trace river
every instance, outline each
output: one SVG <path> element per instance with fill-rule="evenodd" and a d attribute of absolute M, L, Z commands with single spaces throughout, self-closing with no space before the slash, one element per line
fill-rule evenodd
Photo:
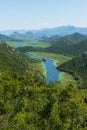
<path fill-rule="evenodd" d="M 44 66 L 45 64 L 46 72 L 46 83 L 53 82 L 51 83 L 56 83 L 54 82 L 58 81 L 60 71 L 57 69 L 56 68 L 55 63 L 54 65 L 55 60 L 53 59 L 48 58 L 41 56 L 36 55 L 28 52 L 26 52 L 27 57 L 28 56 L 32 56 L 30 57 L 41 59 L 45 59 Z"/>

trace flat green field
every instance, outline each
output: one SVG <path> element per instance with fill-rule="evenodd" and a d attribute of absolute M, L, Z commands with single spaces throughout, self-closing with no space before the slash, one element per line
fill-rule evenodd
<path fill-rule="evenodd" d="M 69 57 L 57 54 L 52 53 L 48 53 L 44 52 L 46 53 L 42 52 L 32 52 L 32 53 L 37 55 L 42 56 L 49 58 L 51 58 L 55 60 L 55 65 L 57 65 L 57 66 L 71 59 L 71 57 Z"/>
<path fill-rule="evenodd" d="M 26 41 L 7 41 L 7 45 L 8 44 L 13 47 L 17 48 L 18 47 L 30 46 L 35 47 L 43 47 L 41 48 L 49 47 L 51 45 L 48 43 L 44 42 L 40 42 Z"/>

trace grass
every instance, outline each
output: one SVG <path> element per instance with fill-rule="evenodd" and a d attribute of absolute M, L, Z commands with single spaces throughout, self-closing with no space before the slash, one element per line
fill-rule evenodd
<path fill-rule="evenodd" d="M 71 57 L 69 57 L 57 54 L 52 53 L 40 52 L 32 52 L 32 53 L 37 55 L 42 56 L 49 58 L 51 58 L 55 60 L 55 63 L 53 63 L 57 66 L 71 59 Z"/>
<path fill-rule="evenodd" d="M 51 58 L 55 60 L 54 62 L 55 66 L 57 66 L 71 59 L 71 57 L 69 57 L 57 54 L 50 53 L 38 52 L 32 52 L 32 53 L 37 55 L 42 56 L 49 58 Z M 64 72 L 60 72 L 59 76 L 58 81 L 59 82 L 62 84 L 66 84 L 67 85 L 71 83 L 73 83 L 76 87 L 76 82 L 73 77 L 73 76 L 69 74 Z"/>
<path fill-rule="evenodd" d="M 60 72 L 59 77 L 58 83 L 59 82 L 62 84 L 67 84 L 65 85 L 71 84 L 75 84 L 73 85 L 77 86 L 77 84 L 72 75 L 69 74 L 64 72 Z"/>
<path fill-rule="evenodd" d="M 50 44 L 45 42 L 38 42 L 33 45 L 35 47 L 40 47 L 45 48 L 50 46 Z"/>
<path fill-rule="evenodd" d="M 8 44 L 13 47 L 15 48 L 20 47 L 29 46 L 36 47 L 40 47 L 45 48 L 50 46 L 50 44 L 45 42 L 40 42 L 26 41 L 7 41 L 7 45 Z"/>

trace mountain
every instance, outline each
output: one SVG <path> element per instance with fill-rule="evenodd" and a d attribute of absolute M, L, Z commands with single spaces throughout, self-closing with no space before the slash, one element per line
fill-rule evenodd
<path fill-rule="evenodd" d="M 86 39 L 82 41 L 81 41 L 76 44 L 72 44 L 68 43 L 65 41 L 60 42 L 59 44 L 55 44 L 49 47 L 44 49 L 43 51 L 49 52 L 56 53 L 68 56 L 76 56 L 80 55 L 85 51 L 87 51 L 87 39 Z"/>
<path fill-rule="evenodd" d="M 59 42 L 63 41 L 67 43 L 68 44 L 72 44 L 77 43 L 85 39 L 87 39 L 87 36 L 81 34 L 77 32 L 76 33 L 70 34 L 60 38 L 61 39 L 58 39 Z M 57 39 L 56 42 L 57 44 Z"/>
<path fill-rule="evenodd" d="M 15 32 L 17 32 L 21 34 L 23 34 L 27 32 L 29 32 L 27 31 L 31 32 L 40 37 L 46 36 L 49 37 L 56 35 L 63 36 L 74 33 L 78 32 L 79 33 L 84 34 L 82 35 L 87 35 L 87 27 L 77 27 L 70 25 L 68 26 L 63 26 L 50 28 L 37 30 L 28 30 L 28 31 L 24 30 L 10 30 L 0 31 L 0 33 L 6 35 L 10 35 Z"/>
<path fill-rule="evenodd" d="M 33 51 L 46 52 L 55 53 L 64 55 L 68 56 L 72 56 L 72 57 L 81 55 L 84 51 L 87 51 L 87 41 L 86 36 L 82 35 L 78 33 L 73 34 L 69 35 L 68 35 L 64 37 L 60 37 L 59 39 L 59 37 L 55 40 L 51 39 L 51 46 L 46 48 L 42 48 L 38 47 L 37 48 L 28 46 L 26 47 L 21 47 L 17 49 L 23 52 Z"/>
<path fill-rule="evenodd" d="M 35 40 L 37 37 L 35 34 L 30 31 L 27 32 L 23 34 L 16 32 L 12 33 L 10 36 L 10 37 L 15 39 L 18 40 Z"/>
<path fill-rule="evenodd" d="M 85 39 L 87 39 L 87 36 L 81 34 L 77 32 L 75 33 L 74 33 L 70 35 L 65 36 L 64 39 L 65 40 L 68 42 L 75 43 L 79 42 Z M 62 38 L 61 37 L 61 39 L 62 39 Z"/>
<path fill-rule="evenodd" d="M 60 26 L 62 27 L 57 27 L 45 29 L 40 30 L 36 32 L 39 36 L 45 36 L 49 37 L 55 35 L 63 36 L 69 34 L 76 32 L 76 28 L 73 26 Z"/>
<path fill-rule="evenodd" d="M 77 130 L 87 130 L 87 95 L 86 97 L 87 90 L 80 90 L 76 88 L 75 83 L 74 85 L 72 81 L 68 84 L 64 84 L 58 83 L 54 84 L 50 83 L 51 84 L 45 84 L 45 83 L 39 72 L 40 67 L 40 65 L 38 70 L 37 65 L 37 63 L 41 61 L 34 59 L 32 59 L 19 52 L 13 48 L 2 42 L 0 42 L 0 130 Z M 59 67 L 61 68 L 59 69 L 69 72 L 75 73 L 75 80 L 77 80 L 78 86 L 80 88 L 86 88 L 87 84 L 87 53 L 86 51 L 83 55 L 68 62 Z M 34 69 L 34 63 L 37 71 Z"/>
<path fill-rule="evenodd" d="M 9 36 L 10 35 L 15 32 L 17 32 L 21 34 L 23 34 L 27 31 L 25 30 L 2 30 L 4 31 L 0 31 L 1 34 Z"/>
<path fill-rule="evenodd" d="M 57 35 L 53 35 L 55 36 L 47 37 L 46 36 L 40 37 L 39 41 L 44 42 L 46 42 L 52 44 L 56 43 L 58 40 L 62 38 L 63 37 L 61 37 Z"/>
<path fill-rule="evenodd" d="M 59 44 L 63 42 L 65 42 L 67 44 L 73 44 L 81 41 L 85 39 L 87 39 L 87 36 L 81 34 L 77 32 L 69 35 L 67 35 L 63 37 L 57 36 L 59 35 L 52 36 L 48 38 L 43 39 L 43 41 L 50 43 L 57 44 L 55 43 Z"/>
<path fill-rule="evenodd" d="M 32 32 L 34 32 L 41 37 L 41 36 L 45 36 L 49 37 L 55 35 L 64 36 L 69 34 L 76 33 L 76 32 L 80 33 L 84 35 L 87 35 L 87 27 L 82 28 L 84 27 L 77 27 L 70 25 L 68 26 L 63 26 L 51 28 L 45 29 L 34 31 Z"/>
<path fill-rule="evenodd" d="M 17 40 L 21 40 L 23 36 L 23 35 L 17 32 L 13 32 L 10 36 L 10 38 L 16 39 Z"/>
<path fill-rule="evenodd" d="M 84 52 L 82 55 L 67 62 L 63 64 L 58 67 L 59 68 L 63 71 L 67 72 L 73 75 L 75 79 L 76 81 L 77 79 L 78 87 L 81 88 L 87 88 L 87 52 Z"/>
<path fill-rule="evenodd" d="M 33 38 L 32 37 L 35 35 L 30 31 L 26 32 L 24 35 L 27 37 Z"/>
<path fill-rule="evenodd" d="M 0 72 L 3 71 L 8 71 L 21 72 L 21 73 L 26 71 L 31 70 L 32 66 L 32 63 L 37 62 L 38 64 L 39 61 L 26 56 L 23 54 L 17 51 L 13 48 L 2 42 L 0 42 Z"/>
<path fill-rule="evenodd" d="M 0 40 L 8 41 L 9 39 L 9 41 L 14 40 L 8 36 L 0 34 Z"/>

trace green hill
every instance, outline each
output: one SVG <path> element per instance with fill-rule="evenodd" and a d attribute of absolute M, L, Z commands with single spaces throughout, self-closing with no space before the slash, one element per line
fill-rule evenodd
<path fill-rule="evenodd" d="M 39 71 L 40 67 L 37 72 L 36 70 L 37 66 L 36 63 L 40 63 L 40 61 L 38 60 L 32 59 L 24 55 L 13 48 L 9 47 L 6 43 L 0 42 L 0 130 L 77 130 L 87 130 L 87 97 L 86 99 L 87 94 L 87 90 L 85 90 L 77 89 L 71 81 L 69 85 L 65 84 L 58 83 L 54 84 L 51 83 L 46 85 L 43 79 L 40 75 Z M 76 76 L 79 74 L 80 78 L 80 81 L 82 81 L 82 84 L 86 86 L 87 85 L 85 81 L 87 72 L 87 53 L 83 53 L 85 54 L 80 57 L 72 60 L 69 65 L 70 67 L 73 66 L 72 69 L 72 73 L 74 73 L 74 69 L 75 67 Z M 61 66 L 62 70 L 64 66 L 65 65 L 67 69 L 67 66 L 69 62 L 68 62 Z M 34 63 L 35 69 L 33 69 L 34 66 L 31 65 Z M 69 68 L 65 71 L 69 72 Z M 79 77 L 75 77 L 75 78 L 79 78 Z"/>
<path fill-rule="evenodd" d="M 47 38 L 47 42 L 50 42 L 51 44 L 51 46 L 49 47 L 44 48 L 36 47 L 26 46 L 28 47 L 24 46 L 26 47 L 20 47 L 17 49 L 23 52 L 31 51 L 32 53 L 32 51 L 35 52 L 35 51 L 38 52 L 48 52 L 53 53 L 60 54 L 73 57 L 75 56 L 79 56 L 80 55 L 87 50 L 87 39 L 86 39 L 87 37 L 83 35 L 78 33 L 73 33 L 75 34 L 68 35 L 64 37 L 58 38 L 60 37 L 54 36 L 56 37 L 52 37 L 48 39 Z"/>
<path fill-rule="evenodd" d="M 76 56 L 80 55 L 87 50 L 87 39 L 85 40 L 78 42 L 80 43 L 74 44 L 67 44 L 69 45 L 65 44 L 65 42 L 53 45 L 52 46 L 45 49 L 44 51 L 49 52 L 57 53 L 69 56 Z"/>
<path fill-rule="evenodd" d="M 32 67 L 32 63 L 41 62 L 39 60 L 33 59 L 29 57 L 28 57 L 21 53 L 17 51 L 13 48 L 2 42 L 0 42 L 0 71 L 9 71 L 22 72 L 20 73 L 30 70 Z"/>
<path fill-rule="evenodd" d="M 87 39 L 85 40 L 84 40 L 76 44 L 72 44 L 66 45 L 65 42 L 57 44 L 55 44 L 51 46 L 46 48 L 34 47 L 28 46 L 24 47 L 20 47 L 16 49 L 19 50 L 22 52 L 30 52 L 28 51 L 33 52 L 47 52 L 52 53 L 59 54 L 67 56 L 71 56 L 72 57 L 81 55 L 83 52 L 87 51 Z"/>
<path fill-rule="evenodd" d="M 56 36 L 48 37 L 50 38 L 45 38 L 45 40 L 43 41 L 45 41 L 52 44 L 60 44 L 64 43 L 68 45 L 77 43 L 81 41 L 82 41 L 87 38 L 86 36 L 79 33 L 72 33 L 74 34 L 67 35 L 63 37 Z"/>
<path fill-rule="evenodd" d="M 59 66 L 60 69 L 73 75 L 74 77 L 77 81 L 79 88 L 87 88 L 87 52 L 84 53 L 80 56 L 69 61 Z"/>

